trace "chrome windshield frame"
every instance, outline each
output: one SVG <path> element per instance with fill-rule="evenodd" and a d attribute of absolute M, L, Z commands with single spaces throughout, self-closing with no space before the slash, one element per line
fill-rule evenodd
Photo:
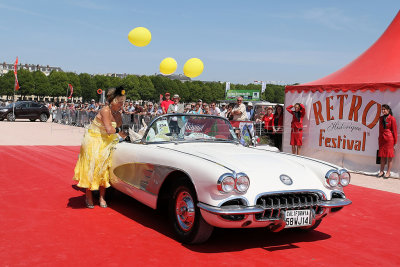
<path fill-rule="evenodd" d="M 228 119 L 220 116 L 204 114 L 179 113 L 175 113 L 173 114 L 164 114 L 156 117 L 152 119 L 147 128 L 140 142 L 140 143 L 145 144 L 161 144 L 176 143 L 201 142 L 205 141 L 205 139 L 199 140 L 177 140 L 161 142 L 147 142 L 146 139 L 147 135 L 154 123 L 158 120 L 162 118 L 174 117 L 178 116 L 193 117 L 206 117 L 213 118 L 226 121 L 228 125 L 230 130 L 233 132 L 233 128 L 231 124 Z M 237 139 L 231 140 L 220 140 L 210 139 L 210 141 L 215 142 L 221 142 L 228 143 L 239 144 L 239 140 L 235 137 L 237 136 L 232 135 L 232 136 Z"/>

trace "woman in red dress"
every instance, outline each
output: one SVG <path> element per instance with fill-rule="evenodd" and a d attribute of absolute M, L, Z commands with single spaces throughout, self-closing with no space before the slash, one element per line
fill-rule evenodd
<path fill-rule="evenodd" d="M 275 147 L 277 147 L 281 152 L 282 150 L 282 143 L 283 123 L 283 107 L 280 105 L 276 105 L 275 108 L 275 112 L 273 116 L 273 124 L 272 126 L 273 130 L 273 134 Z"/>
<path fill-rule="evenodd" d="M 273 108 L 269 106 L 267 109 L 267 113 L 263 116 L 262 120 L 264 123 L 264 127 L 267 133 L 271 133 L 273 129 L 272 130 L 273 120 Z"/>
<path fill-rule="evenodd" d="M 301 150 L 302 142 L 303 123 L 303 119 L 305 115 L 305 107 L 303 104 L 297 103 L 295 105 L 291 105 L 286 108 L 287 111 L 293 115 L 292 121 L 291 124 L 291 139 L 290 144 L 292 147 L 292 153 L 295 154 L 299 155 Z M 294 112 L 292 109 L 294 106 Z"/>
<path fill-rule="evenodd" d="M 392 114 L 391 108 L 387 105 L 385 103 L 382 107 L 382 113 L 384 115 L 380 117 L 379 124 L 379 139 L 378 137 L 379 145 L 379 150 L 378 155 L 381 159 L 381 163 L 380 170 L 378 177 L 383 177 L 386 179 L 390 177 L 390 175 L 394 154 L 394 146 L 397 142 L 397 126 L 396 121 Z M 384 173 L 384 169 L 387 162 L 388 168 L 386 174 Z"/>

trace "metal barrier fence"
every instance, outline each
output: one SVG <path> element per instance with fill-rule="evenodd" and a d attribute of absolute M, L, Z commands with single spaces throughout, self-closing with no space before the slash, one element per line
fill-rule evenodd
<path fill-rule="evenodd" d="M 75 126 L 80 127 L 84 127 L 91 123 L 91 122 L 98 113 L 93 111 L 77 110 L 63 109 L 58 109 L 51 112 L 52 116 L 52 122 L 62 124 Z M 122 129 L 126 130 L 130 128 L 137 132 L 141 128 L 145 125 L 144 124 L 148 125 L 154 116 L 143 115 L 131 114 L 122 114 Z"/>

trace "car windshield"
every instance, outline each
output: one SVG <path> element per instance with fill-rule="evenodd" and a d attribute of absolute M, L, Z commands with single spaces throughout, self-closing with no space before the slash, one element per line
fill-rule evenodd
<path fill-rule="evenodd" d="M 170 114 L 161 116 L 153 120 L 146 133 L 144 139 L 145 143 L 174 142 L 186 142 L 209 141 L 213 142 L 217 141 L 230 142 L 238 142 L 237 138 L 229 121 L 221 117 L 206 115 L 184 114 Z"/>

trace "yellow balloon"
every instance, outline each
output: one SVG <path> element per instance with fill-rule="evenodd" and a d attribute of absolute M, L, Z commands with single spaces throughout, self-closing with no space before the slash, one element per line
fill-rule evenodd
<path fill-rule="evenodd" d="M 175 72 L 177 68 L 177 63 L 174 58 L 168 57 L 164 59 L 163 59 L 160 64 L 160 72 L 163 74 L 167 75 L 171 74 Z"/>
<path fill-rule="evenodd" d="M 189 77 L 193 78 L 199 76 L 203 71 L 204 67 L 203 63 L 200 59 L 196 58 L 191 58 L 184 64 L 183 71 L 186 76 Z"/>
<path fill-rule="evenodd" d="M 137 27 L 129 32 L 128 37 L 129 40 L 132 44 L 136 46 L 143 47 L 149 44 L 151 40 L 151 33 L 147 28 L 141 27 Z"/>

